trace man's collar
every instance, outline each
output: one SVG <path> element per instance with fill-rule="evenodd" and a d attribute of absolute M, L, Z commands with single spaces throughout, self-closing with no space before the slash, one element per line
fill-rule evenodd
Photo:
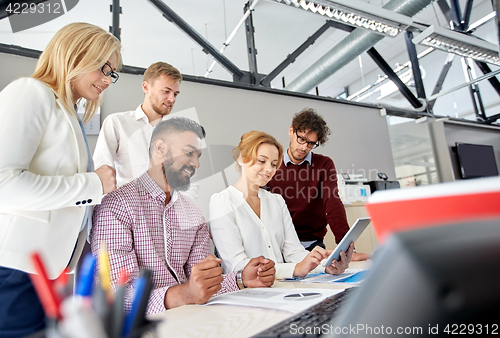
<path fill-rule="evenodd" d="M 143 120 L 147 123 L 149 123 L 149 120 L 147 116 L 143 110 L 142 108 L 142 104 L 140 104 L 135 111 L 135 116 L 136 120 Z"/>
<path fill-rule="evenodd" d="M 144 172 L 137 180 L 140 184 L 144 190 L 146 192 L 151 195 L 152 198 L 164 203 L 166 196 L 165 192 L 162 190 L 150 175 L 148 171 Z M 168 204 L 174 203 L 178 198 L 178 193 L 175 189 L 172 194 L 171 199 Z"/>
<path fill-rule="evenodd" d="M 288 154 L 288 149 L 289 149 L 288 147 L 284 153 L 284 158 L 283 163 L 284 161 L 285 166 L 288 166 L 288 163 L 291 163 L 295 165 L 300 165 L 304 163 L 305 162 L 309 162 L 307 163 L 312 164 L 312 152 L 310 151 L 306 156 L 303 161 L 298 164 L 294 163 L 291 159 Z"/>

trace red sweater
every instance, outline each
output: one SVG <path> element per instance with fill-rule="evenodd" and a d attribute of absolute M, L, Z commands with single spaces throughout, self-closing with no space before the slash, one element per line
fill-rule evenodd
<path fill-rule="evenodd" d="M 323 239 L 327 232 L 327 224 L 329 224 L 337 243 L 342 239 L 349 229 L 344 207 L 338 194 L 337 179 L 335 165 L 329 157 L 312 153 L 312 164 L 305 162 L 300 165 L 289 163 L 287 167 L 283 162 L 272 179 L 268 184 L 272 193 L 280 194 L 285 200 L 291 215 L 298 236 L 301 241 L 309 241 Z"/>

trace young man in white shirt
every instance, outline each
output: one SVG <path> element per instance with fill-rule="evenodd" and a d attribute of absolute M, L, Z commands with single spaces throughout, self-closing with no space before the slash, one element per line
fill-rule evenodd
<path fill-rule="evenodd" d="M 148 67 L 144 74 L 142 88 L 144 94 L 144 102 L 135 109 L 137 110 L 110 114 L 104 121 L 97 142 L 93 158 L 96 167 L 106 164 L 116 169 L 117 188 L 142 175 L 149 167 L 148 148 L 154 127 L 166 116 L 170 114 L 180 90 L 182 75 L 174 66 L 164 62 L 156 62 Z"/>

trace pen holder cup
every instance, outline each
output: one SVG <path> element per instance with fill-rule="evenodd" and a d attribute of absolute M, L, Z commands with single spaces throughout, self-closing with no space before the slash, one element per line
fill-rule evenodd
<path fill-rule="evenodd" d="M 143 326 L 132 332 L 131 334 L 123 338 L 154 338 L 158 337 L 157 330 L 156 331 L 157 325 L 162 321 L 158 320 L 154 321 L 146 320 Z M 45 338 L 54 337 L 54 335 L 48 332 L 48 329 L 44 329 L 24 338 Z M 58 337 L 63 337 L 59 335 L 59 336 L 55 335 Z"/>

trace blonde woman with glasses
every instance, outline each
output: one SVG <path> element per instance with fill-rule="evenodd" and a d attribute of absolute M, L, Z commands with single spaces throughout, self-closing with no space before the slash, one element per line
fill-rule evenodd
<path fill-rule="evenodd" d="M 35 271 L 30 258 L 33 252 L 38 252 L 45 262 L 49 278 L 56 279 L 66 268 L 73 269 L 80 256 L 92 215 L 92 206 L 100 203 L 103 195 L 116 189 L 115 170 L 106 165 L 94 170 L 82 124 L 92 118 L 100 104 L 102 92 L 119 79 L 116 71 L 121 65 L 120 42 L 113 36 L 99 27 L 85 23 L 71 23 L 57 32 L 39 58 L 34 74 L 30 77 L 22 78 L 12 82 L 0 92 L 0 321 L 0 337 L 17 337 L 24 336 L 45 328 L 45 315 L 28 276 Z M 81 122 L 74 107 L 82 99 L 86 99 L 86 111 Z"/>

